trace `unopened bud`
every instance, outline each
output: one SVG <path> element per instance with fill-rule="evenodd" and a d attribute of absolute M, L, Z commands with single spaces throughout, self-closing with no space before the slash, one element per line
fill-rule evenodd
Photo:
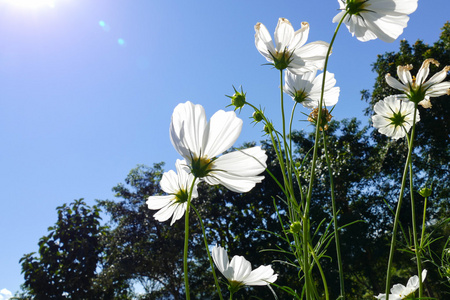
<path fill-rule="evenodd" d="M 253 119 L 255 123 L 257 123 L 263 120 L 263 113 L 260 111 L 255 111 L 252 116 Z"/>
<path fill-rule="evenodd" d="M 432 189 L 430 188 L 425 187 L 423 188 L 419 191 L 419 193 L 420 195 L 425 198 L 429 197 L 432 193 Z"/>
<path fill-rule="evenodd" d="M 302 227 L 300 222 L 298 221 L 295 222 L 290 225 L 290 231 L 293 233 L 297 234 L 301 232 Z"/>
<path fill-rule="evenodd" d="M 271 134 L 269 133 L 273 132 L 274 129 L 272 124 L 271 123 L 267 123 L 267 125 L 266 123 L 263 129 L 266 134 Z"/>
<path fill-rule="evenodd" d="M 237 91 L 233 85 L 233 87 L 233 88 L 235 92 L 232 96 L 225 95 L 230 98 L 231 98 L 231 105 L 229 106 L 233 106 L 236 108 L 233 110 L 241 109 L 246 103 L 246 95 L 243 91 L 242 86 L 241 88 L 241 92 Z"/>

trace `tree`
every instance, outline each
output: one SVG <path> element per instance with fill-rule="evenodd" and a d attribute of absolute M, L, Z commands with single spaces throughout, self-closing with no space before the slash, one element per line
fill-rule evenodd
<path fill-rule="evenodd" d="M 97 278 L 96 269 L 100 266 L 103 248 L 101 240 L 107 229 L 100 225 L 100 209 L 96 206 L 90 207 L 80 198 L 69 205 L 57 206 L 58 219 L 54 226 L 48 228 L 49 234 L 41 238 L 39 242 L 38 257 L 33 253 L 26 254 L 20 260 L 25 280 L 24 287 L 27 294 L 35 299 L 109 299 L 104 297 L 108 292 L 108 287 L 96 287 L 95 282 Z"/>

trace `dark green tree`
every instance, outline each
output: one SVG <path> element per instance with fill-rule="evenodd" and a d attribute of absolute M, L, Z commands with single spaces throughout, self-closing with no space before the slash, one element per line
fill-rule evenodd
<path fill-rule="evenodd" d="M 106 228 L 100 225 L 100 209 L 96 206 L 90 207 L 80 198 L 69 205 L 57 206 L 58 219 L 54 226 L 48 228 L 49 234 L 41 238 L 39 242 L 38 257 L 33 252 L 23 256 L 20 261 L 25 280 L 23 287 L 28 295 L 35 299 L 113 299 L 109 286 L 96 286 L 97 274 L 97 268 L 101 266 L 103 248 L 102 239 L 106 232 Z"/>

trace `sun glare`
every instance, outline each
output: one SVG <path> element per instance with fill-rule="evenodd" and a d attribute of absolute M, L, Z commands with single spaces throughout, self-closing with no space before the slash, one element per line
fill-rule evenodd
<path fill-rule="evenodd" d="M 5 3 L 13 5 L 19 7 L 23 8 L 34 9 L 42 7 L 54 7 L 55 1 L 57 0 L 0 0 L 0 3 Z"/>

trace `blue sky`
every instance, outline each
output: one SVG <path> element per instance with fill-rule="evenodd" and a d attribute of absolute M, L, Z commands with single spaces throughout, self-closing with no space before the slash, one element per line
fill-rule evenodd
<path fill-rule="evenodd" d="M 0 89 L 0 183 L 2 192 L 0 200 L 0 234 L 2 242 L 0 249 L 0 289 L 6 288 L 15 293 L 23 281 L 19 260 L 24 254 L 38 250 L 37 242 L 56 221 L 56 207 L 80 198 L 93 205 L 96 199 L 110 199 L 114 197 L 111 188 L 124 180 L 129 171 L 137 165 L 165 161 L 167 170 L 173 168 L 178 155 L 168 139 L 171 113 L 177 104 L 188 100 L 204 105 L 208 116 L 230 104 L 225 96 L 233 93 L 232 85 L 243 86 L 251 103 L 264 106 L 272 119 L 278 118 L 279 107 L 278 72 L 262 64 L 267 63 L 254 47 L 254 25 L 260 21 L 273 33 L 279 17 L 286 17 L 297 30 L 303 20 L 309 22 L 311 29 L 308 41 L 323 40 L 329 42 L 336 26 L 331 21 L 339 6 L 337 1 L 245 1 L 53 0 L 53 7 L 43 6 L 32 8 L 14 5 L 12 0 L 0 0 Z M 334 73 L 341 90 L 340 100 L 333 114 L 338 120 L 358 116 L 365 126 L 367 119 L 361 112 L 365 105 L 360 100 L 360 89 L 371 89 L 375 77 L 370 66 L 376 59 L 377 54 L 398 50 L 399 39 L 390 45 L 378 40 L 365 43 L 359 42 L 343 26 L 337 38 L 328 69 Z M 448 19 L 449 0 L 422 0 L 401 37 L 413 42 L 422 38 L 427 44 L 436 41 L 443 25 Z M 244 108 L 239 116 L 244 119 L 244 128 L 238 143 L 262 140 L 261 128 L 250 124 L 251 111 Z M 306 128 L 307 122 L 298 122 L 296 128 Z"/>

